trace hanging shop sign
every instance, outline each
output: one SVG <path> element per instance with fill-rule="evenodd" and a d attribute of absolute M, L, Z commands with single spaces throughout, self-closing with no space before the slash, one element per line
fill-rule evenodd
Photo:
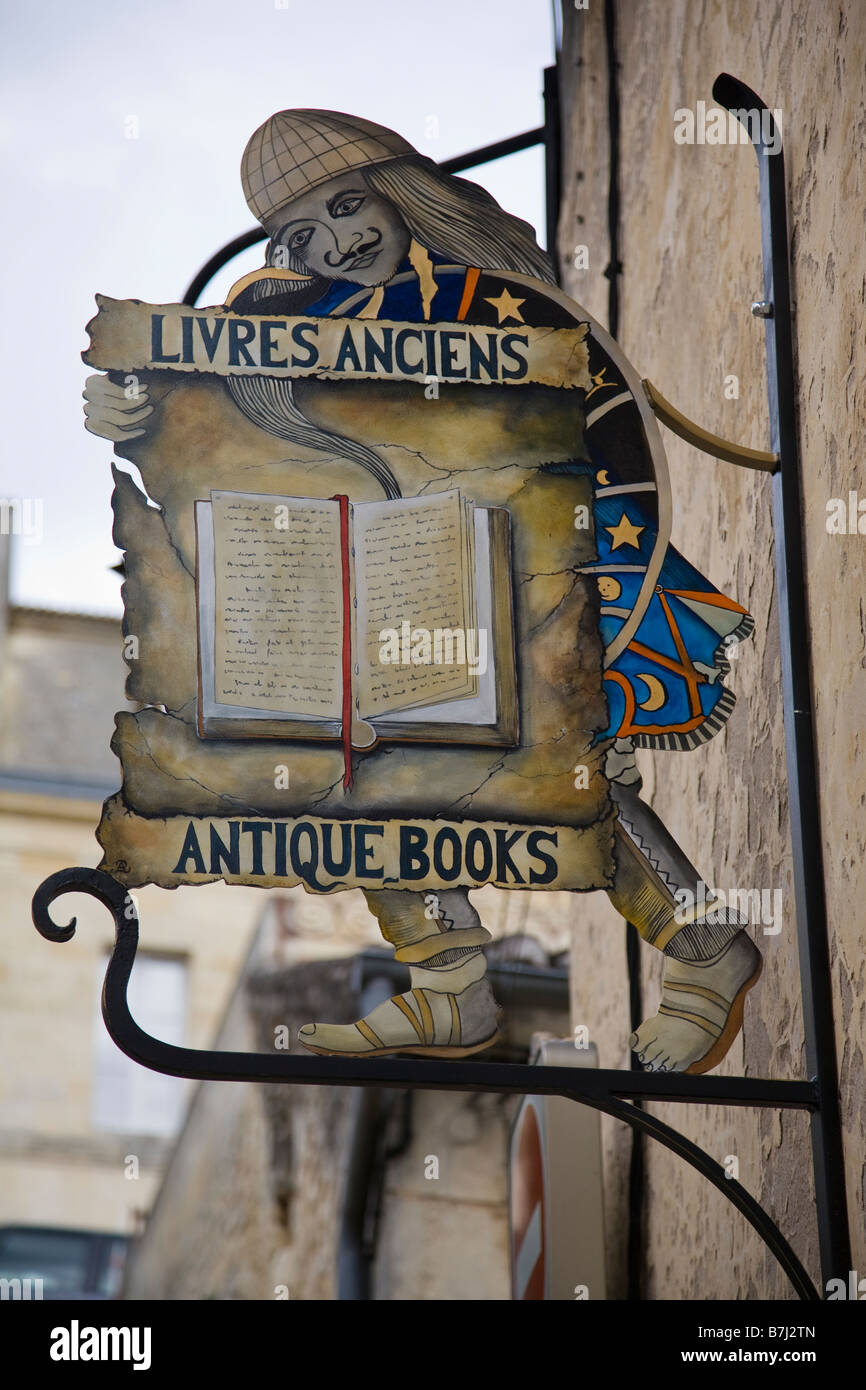
<path fill-rule="evenodd" d="M 751 619 L 670 547 L 671 497 L 661 440 L 641 382 L 610 337 L 561 291 L 531 229 L 475 184 L 447 175 L 391 130 L 344 113 L 298 109 L 275 114 L 251 138 L 241 162 L 244 195 L 268 235 L 264 266 L 239 280 L 222 305 L 203 308 L 98 298 L 90 333 L 87 420 L 141 476 L 114 467 L 114 540 L 125 553 L 124 642 L 131 710 L 117 714 L 113 747 L 122 765 L 122 787 L 105 805 L 98 833 L 105 870 L 126 886 L 231 883 L 304 887 L 319 894 L 360 887 L 397 953 L 424 976 L 411 1001 L 359 1034 L 320 1033 L 305 1039 L 316 1051 L 473 1050 L 493 1040 L 492 1004 L 470 1019 L 461 990 L 481 980 L 485 932 L 466 896 L 470 888 L 606 890 L 652 945 L 673 953 L 688 988 L 670 999 L 664 1063 L 712 1065 L 757 967 L 748 951 L 694 1003 L 689 973 L 742 937 L 737 920 L 679 900 L 691 867 L 640 799 L 634 746 L 692 749 L 719 730 L 734 702 L 723 683 L 729 645 L 747 633 Z M 449 970 L 449 989 L 437 991 L 437 968 Z M 427 938 L 449 932 L 448 948 Z"/>

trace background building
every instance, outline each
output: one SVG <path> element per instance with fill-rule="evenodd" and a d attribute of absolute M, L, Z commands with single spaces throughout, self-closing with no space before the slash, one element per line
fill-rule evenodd
<path fill-rule="evenodd" d="M 116 790 L 119 768 L 109 747 L 115 708 L 121 704 L 125 676 L 118 620 L 9 606 L 4 581 L 0 631 L 3 654 L 0 699 L 0 843 L 3 883 L 0 907 L 5 948 L 0 983 L 3 1066 L 0 1093 L 0 1224 L 73 1227 L 132 1234 L 149 1206 L 186 1106 L 187 1084 L 135 1068 L 109 1041 L 98 1010 L 101 982 L 114 935 L 110 917 L 94 900 L 75 895 L 57 906 L 80 921 L 76 937 L 59 949 L 37 936 L 29 917 L 33 888 L 47 875 L 72 864 L 96 865 L 101 855 L 93 833 L 103 797 Z M 261 900 L 245 889 L 233 899 L 209 890 L 185 904 L 150 890 L 137 895 L 144 915 L 141 955 L 133 974 L 132 1005 L 160 1037 L 202 1046 L 213 1033 L 248 945 Z"/>
<path fill-rule="evenodd" d="M 57 905 L 58 920 L 79 919 L 75 938 L 59 947 L 40 938 L 31 924 L 30 902 L 37 883 L 63 866 L 98 864 L 101 852 L 94 836 L 102 799 L 117 789 L 120 769 L 109 747 L 115 709 L 123 704 L 124 668 L 118 619 L 9 606 L 5 538 L 0 635 L 3 656 L 0 707 L 0 852 L 3 887 L 0 909 L 4 947 L 0 986 L 0 1227 L 51 1227 L 132 1235 L 142 1228 L 186 1111 L 191 1085 L 135 1066 L 113 1045 L 102 1023 L 99 1005 L 102 980 L 113 941 L 113 922 L 103 907 L 84 895 L 70 895 Z M 131 1010 L 146 1029 L 167 1041 L 200 1048 L 210 1045 L 249 947 L 266 898 L 255 890 L 217 885 L 178 895 L 147 888 L 136 894 L 142 925 L 141 946 L 130 985 Z M 355 904 L 330 909 L 324 932 L 318 903 L 298 904 L 298 933 L 308 936 L 307 953 L 352 951 L 372 936 Z M 0 1231 L 0 1266 L 6 1257 Z"/>
<path fill-rule="evenodd" d="M 143 1237 L 134 1253 L 127 1294 L 147 1298 L 272 1298 L 280 1288 L 295 1298 L 334 1298 L 338 1290 L 338 1250 L 370 1296 L 388 1298 L 505 1298 L 510 1294 L 506 1157 L 511 1105 L 487 1096 L 401 1096 L 396 1106 L 378 1094 L 327 1089 L 193 1084 L 137 1067 L 114 1046 L 100 1017 L 99 996 L 114 933 L 109 913 L 86 895 L 64 896 L 55 909 L 56 920 L 78 919 L 76 935 L 62 946 L 44 941 L 31 926 L 30 898 L 41 880 L 64 866 L 99 864 L 95 833 L 103 798 L 116 791 L 120 769 L 108 745 L 126 677 L 118 619 L 9 605 L 5 567 L 0 616 L 0 854 L 4 951 L 0 995 L 0 1276 L 28 1273 L 44 1279 L 44 1295 L 74 1292 L 85 1251 L 79 1233 Z M 299 1023 L 339 1005 L 349 1020 L 369 983 L 382 992 L 384 969 L 373 956 L 363 975 L 358 952 L 383 943 L 359 891 L 320 900 L 300 888 L 282 893 L 218 884 L 171 893 L 150 887 L 136 892 L 142 938 L 128 992 L 132 1014 L 154 1037 L 199 1049 L 269 1050 L 284 1029 L 292 1047 Z M 568 1031 L 568 896 L 484 892 L 479 898 L 507 969 L 497 993 L 509 1007 L 510 1031 L 502 1055 L 524 1059 L 537 1030 Z M 362 1164 L 362 1195 L 354 1212 L 346 1210 L 344 1187 L 352 1162 Z M 121 1270 L 109 1248 L 101 1292 L 117 1292 Z M 554 981 L 537 994 L 531 979 L 540 968 Z M 435 1181 L 424 1178 L 431 1152 L 440 1168 Z"/>

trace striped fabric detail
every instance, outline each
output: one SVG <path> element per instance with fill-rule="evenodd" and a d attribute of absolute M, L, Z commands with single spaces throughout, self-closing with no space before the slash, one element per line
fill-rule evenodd
<path fill-rule="evenodd" d="M 688 1022 L 715 1038 L 719 1037 L 727 1022 L 733 1003 L 715 990 L 688 980 L 666 979 L 663 986 L 662 997 L 659 1013 Z"/>
<path fill-rule="evenodd" d="M 660 734 L 646 734 L 636 733 L 631 736 L 636 747 L 655 748 L 685 751 L 695 749 L 710 740 L 723 727 L 734 707 L 737 699 L 732 691 L 724 689 L 714 709 L 704 717 L 702 722 L 696 729 L 684 733 L 676 732 Z"/>
<path fill-rule="evenodd" d="M 456 998 L 454 994 L 449 994 L 448 997 L 450 1005 L 452 1022 L 450 1038 L 450 1045 L 457 1046 L 461 1045 L 462 1034 L 459 1011 Z"/>
<path fill-rule="evenodd" d="M 383 1048 L 385 1045 L 382 1040 L 369 1025 L 365 1020 L 360 1020 L 355 1025 L 361 1036 L 375 1048 Z"/>
<path fill-rule="evenodd" d="M 654 944 L 670 924 L 673 901 L 670 897 L 667 901 L 662 896 L 663 889 L 661 884 L 644 883 L 639 887 L 630 900 L 629 907 L 633 917 L 641 922 L 641 936 L 650 944 Z"/>
<path fill-rule="evenodd" d="M 714 1039 L 720 1035 L 722 1029 L 704 1016 L 688 1011 L 675 1008 L 661 1003 L 659 1010 L 659 1014 L 681 1019 L 697 1026 Z"/>
<path fill-rule="evenodd" d="M 596 488 L 596 497 L 607 497 L 646 492 L 658 492 L 655 482 L 642 482 L 605 486 Z"/>
<path fill-rule="evenodd" d="M 422 1027 L 409 1004 L 402 996 L 394 996 L 391 1001 L 410 1022 L 418 1038 L 419 1042 L 423 1043 L 425 1040 Z"/>
<path fill-rule="evenodd" d="M 412 996 L 417 1002 L 424 1030 L 424 1042 L 431 1045 L 434 1040 L 434 1026 L 431 1008 L 422 988 L 416 988 L 411 991 Z"/>
<path fill-rule="evenodd" d="M 707 987 L 689 983 L 667 980 L 664 985 L 664 991 L 672 990 L 690 993 L 701 996 L 717 1006 L 727 1015 L 732 1003 L 717 992 L 712 990 Z"/>
<path fill-rule="evenodd" d="M 735 694 L 728 689 L 724 689 L 714 708 L 696 729 L 684 733 L 672 732 L 661 734 L 632 734 L 635 747 L 654 748 L 683 751 L 690 751 L 709 741 L 723 726 L 729 717 L 736 702 Z M 726 653 L 734 640 L 742 641 L 753 632 L 755 624 L 751 615 L 745 614 L 740 622 L 718 646 L 714 654 L 714 662 L 722 679 L 729 674 L 731 668 Z"/>
<path fill-rule="evenodd" d="M 447 930 L 441 929 L 433 932 L 422 939 L 399 946 L 395 951 L 395 958 L 401 962 L 408 965 L 425 963 L 442 953 L 446 949 L 450 951 L 460 948 L 471 948 L 476 949 L 490 940 L 490 934 L 480 923 L 476 926 Z M 447 943 L 443 940 L 443 936 L 447 938 Z"/>
<path fill-rule="evenodd" d="M 474 946 L 467 947 L 456 947 L 442 952 L 424 961 L 425 968 L 435 969 L 453 963 L 470 955 L 478 954 L 478 947 Z"/>
<path fill-rule="evenodd" d="M 679 928 L 663 948 L 666 956 L 685 961 L 709 961 L 718 954 L 746 924 L 739 913 L 726 907 L 712 911 L 714 916 L 724 916 L 724 921 L 711 923 L 706 921 L 687 924 Z"/>
<path fill-rule="evenodd" d="M 634 400 L 630 391 L 624 391 L 601 405 L 589 411 L 585 418 L 585 429 L 589 429 L 612 410 L 620 405 Z"/>

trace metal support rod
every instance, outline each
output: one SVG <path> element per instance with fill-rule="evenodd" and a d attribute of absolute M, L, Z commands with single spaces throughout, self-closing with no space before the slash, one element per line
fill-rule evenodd
<path fill-rule="evenodd" d="M 641 383 L 649 404 L 657 418 L 672 431 L 699 451 L 736 465 L 772 474 L 778 471 L 779 459 L 775 453 L 747 448 L 709 432 L 677 410 L 648 379 L 644 378 Z"/>
<path fill-rule="evenodd" d="M 817 1103 L 817 1090 L 810 1081 L 571 1068 L 482 1061 L 472 1057 L 452 1061 L 399 1055 L 377 1058 L 198 1051 L 158 1042 L 138 1026 L 129 1011 L 126 990 L 138 945 L 138 921 L 133 900 L 121 883 L 100 870 L 80 867 L 61 870 L 42 882 L 33 897 L 33 923 L 44 938 L 61 943 L 73 937 L 77 921 L 59 927 L 50 916 L 51 903 L 67 892 L 84 892 L 96 898 L 114 914 L 117 945 L 107 967 L 101 1008 L 107 1029 L 123 1052 L 150 1069 L 193 1079 L 283 1081 L 311 1084 L 370 1085 L 468 1091 L 494 1091 L 587 1098 L 589 1104 L 610 1095 L 618 1098 L 811 1110 Z M 384 975 L 390 962 L 382 960 L 381 970 Z"/>
<path fill-rule="evenodd" d="M 370 1300 L 372 1263 L 365 1239 L 370 1178 L 381 1139 L 380 1131 L 385 1104 L 384 1094 L 379 1087 L 356 1088 L 351 1094 L 346 1167 L 339 1203 L 339 1229 L 337 1253 L 337 1299 L 342 1300 Z M 364 1016 L 391 996 L 391 986 L 387 975 L 380 973 L 366 981 L 361 989 L 360 1008 Z"/>
<path fill-rule="evenodd" d="M 304 1084 L 559 1095 L 608 1113 L 653 1138 L 686 1161 L 731 1201 L 759 1234 L 787 1274 L 800 1298 L 812 1300 L 820 1297 L 803 1266 L 769 1214 L 717 1161 L 680 1133 L 623 1097 L 809 1109 L 817 1103 L 813 1086 L 807 1082 L 623 1072 L 476 1061 L 400 1057 L 378 1058 L 306 1057 L 273 1053 L 201 1052 L 161 1042 L 145 1032 L 131 1015 L 126 992 L 138 945 L 138 919 L 134 902 L 124 886 L 105 872 L 88 868 L 69 868 L 51 876 L 40 885 L 33 897 L 32 914 L 35 927 L 48 940 L 65 943 L 75 934 L 75 919 L 61 927 L 51 918 L 50 907 L 66 892 L 86 892 L 111 911 L 115 926 L 115 948 L 109 960 L 102 995 L 102 1012 L 107 1031 L 119 1048 L 138 1063 L 158 1072 L 196 1079 Z"/>
<path fill-rule="evenodd" d="M 203 265 L 193 278 L 185 291 L 181 303 L 194 307 L 200 295 L 213 277 L 236 256 L 259 242 L 266 240 L 267 234 L 259 225 L 241 234 L 221 248 Z"/>
<path fill-rule="evenodd" d="M 545 157 L 546 242 L 548 254 L 553 264 L 557 285 L 561 280 L 561 270 L 558 251 L 558 230 L 561 202 L 561 129 L 558 68 L 554 65 L 544 69 L 543 99 L 544 103 L 544 125 L 541 134 Z"/>
<path fill-rule="evenodd" d="M 808 614 L 802 536 L 802 504 L 796 412 L 793 329 L 791 312 L 785 170 L 781 134 L 768 107 L 749 87 L 727 74 L 720 74 L 713 87 L 714 100 L 736 113 L 749 133 L 757 155 L 760 193 L 765 321 L 771 447 L 781 460 L 773 479 L 773 509 L 781 648 L 782 684 L 794 880 L 807 1068 L 818 1084 L 819 1107 L 812 1115 L 811 1128 L 819 1240 L 823 1279 L 848 1278 L 851 1263 L 824 875 L 814 727 Z"/>
<path fill-rule="evenodd" d="M 544 143 L 548 124 L 544 125 L 469 152 L 440 161 L 440 167 L 444 172 L 455 174 Z M 545 72 L 545 83 L 549 72 L 556 72 L 555 68 L 547 68 Z"/>
<path fill-rule="evenodd" d="M 628 1224 L 626 1240 L 626 1266 L 627 1296 L 630 1301 L 639 1301 L 641 1297 L 644 1241 L 645 1157 L 644 1133 L 641 1129 L 633 1128 L 628 1174 Z M 626 961 L 629 992 L 629 1022 L 631 1031 L 636 1032 L 643 1020 L 643 993 L 640 963 L 640 935 L 632 922 L 626 922 Z M 630 1069 L 633 1074 L 643 1074 L 642 1066 L 635 1052 L 629 1049 Z M 633 1103 L 639 1109 L 644 1102 L 636 1098 Z"/>

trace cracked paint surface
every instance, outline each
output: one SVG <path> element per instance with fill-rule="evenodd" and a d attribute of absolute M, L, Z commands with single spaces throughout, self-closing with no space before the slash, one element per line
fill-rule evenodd
<path fill-rule="evenodd" d="M 606 725 L 594 584 L 575 570 L 596 557 L 592 531 L 574 529 L 575 506 L 591 503 L 590 482 L 583 476 L 543 472 L 543 465 L 582 457 L 582 418 L 579 394 L 535 385 L 512 388 L 441 385 L 437 400 L 427 400 L 417 384 L 296 382 L 296 402 L 313 424 L 376 448 L 396 475 L 404 496 L 425 495 L 458 487 L 479 506 L 507 508 L 511 518 L 512 580 L 520 730 L 518 746 L 505 748 L 387 743 L 353 757 L 354 785 L 345 791 L 341 745 L 269 739 L 200 739 L 196 729 L 197 673 L 194 502 L 218 489 L 325 498 L 344 491 L 357 503 L 381 496 L 376 480 L 352 462 L 279 440 L 254 426 L 235 406 L 222 381 L 202 376 L 178 382 L 153 372 L 146 383 L 155 408 L 147 435 L 116 450 L 139 467 L 147 496 L 122 468 L 115 468 L 114 540 L 126 553 L 124 633 L 138 637 L 138 659 L 128 661 L 127 697 L 143 706 L 135 713 L 119 712 L 112 746 L 124 769 L 121 795 L 107 804 L 99 835 L 110 870 L 131 882 L 137 821 L 185 816 L 441 818 L 573 828 L 584 847 L 573 866 L 576 887 L 598 888 L 610 880 L 610 810 L 595 733 Z M 588 788 L 575 789 L 577 766 L 588 768 Z M 279 765 L 288 768 L 288 787 L 274 785 Z"/>

